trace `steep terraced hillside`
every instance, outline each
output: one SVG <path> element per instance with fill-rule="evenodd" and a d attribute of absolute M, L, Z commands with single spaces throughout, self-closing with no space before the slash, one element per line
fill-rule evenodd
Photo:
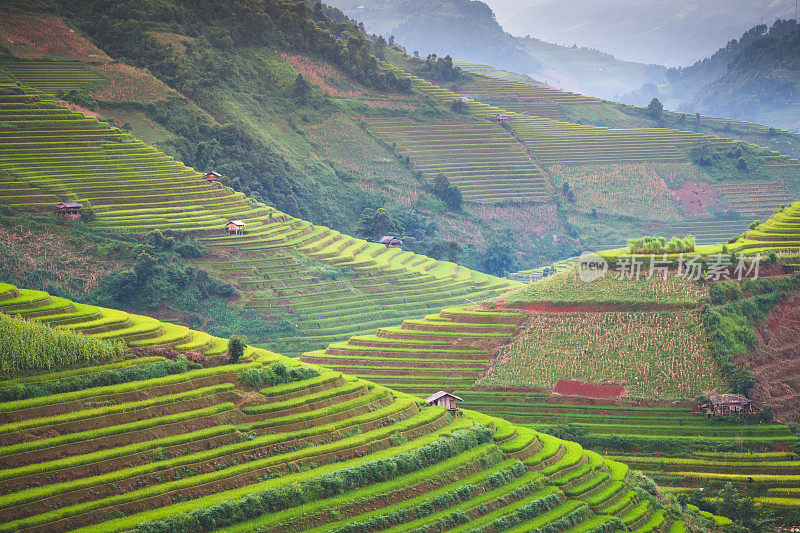
<path fill-rule="evenodd" d="M 686 157 L 679 149 L 701 141 L 712 143 L 725 143 L 729 140 L 687 132 L 655 128 L 617 129 L 603 128 L 556 121 L 551 119 L 510 112 L 501 108 L 477 101 L 472 101 L 467 104 L 470 113 L 482 117 L 494 117 L 500 114 L 508 114 L 511 129 L 521 141 L 529 147 L 533 155 L 543 164 L 594 162 L 602 161 L 613 162 L 636 161 L 685 161 Z M 462 96 L 418 78 L 411 78 L 415 88 L 443 102 L 449 102 Z"/>
<path fill-rule="evenodd" d="M 756 253 L 761 251 L 795 249 L 800 248 L 800 202 L 794 202 L 781 209 L 768 219 L 745 232 L 740 238 L 733 243 L 733 248 L 749 253 Z"/>
<path fill-rule="evenodd" d="M 4 189 L 1 202 L 14 206 L 51 208 L 53 199 L 80 201 L 98 216 L 92 227 L 112 231 L 141 232 L 157 228 L 195 233 L 217 253 L 214 260 L 200 265 L 234 282 L 244 294 L 243 305 L 271 317 L 283 317 L 290 321 L 279 349 L 292 352 L 321 347 L 328 342 L 360 333 L 470 299 L 496 295 L 514 283 L 421 255 L 358 239 L 287 215 L 220 185 L 206 181 L 203 175 L 116 128 L 58 105 L 34 92 L 10 82 L 0 86 L 0 138 L 4 144 L 0 169 L 14 185 Z M 246 224 L 244 235 L 229 235 L 223 230 L 228 220 L 241 220 Z"/>
<path fill-rule="evenodd" d="M 75 367 L 65 371 L 20 376 L 0 382 L 0 454 L 3 458 L 0 522 L 1 531 L 51 531 L 86 530 L 155 532 L 180 530 L 349 531 L 505 531 L 684 531 L 684 525 L 654 497 L 642 497 L 627 480 L 627 467 L 566 441 L 466 409 L 455 419 L 442 407 L 429 406 L 415 398 L 338 372 L 304 365 L 269 352 L 254 350 L 240 364 L 207 363 L 205 368 L 150 356 Z M 42 296 L 6 284 L 0 288 L 4 311 L 28 309 L 28 318 L 39 321 L 50 316 Z M 687 517 L 701 525 L 704 518 L 686 513 Z M 84 330 L 89 336 L 102 337 L 102 333 Z M 159 368 L 171 368 L 169 375 L 159 374 Z"/>
<path fill-rule="evenodd" d="M 408 155 L 414 168 L 432 180 L 436 175 L 443 174 L 461 190 L 464 200 L 478 202 L 523 201 L 547 201 L 553 193 L 548 178 L 513 137 L 497 125 L 479 121 L 436 123 L 412 121 L 401 118 L 374 117 L 366 120 L 370 129 L 401 153 Z"/>
<path fill-rule="evenodd" d="M 601 104 L 602 100 L 578 94 L 554 89 L 546 86 L 502 79 L 490 76 L 475 76 L 473 80 L 450 87 L 456 92 L 464 96 L 517 113 L 522 113 L 533 116 L 550 118 L 556 120 L 563 120 L 565 116 L 562 110 L 562 106 L 587 105 Z M 473 68 L 467 67 L 468 72 Z"/>
<path fill-rule="evenodd" d="M 709 420 L 691 407 L 696 396 L 729 391 L 729 378 L 721 370 L 707 337 L 706 317 L 697 310 L 710 299 L 708 286 L 675 278 L 640 280 L 617 280 L 613 272 L 591 284 L 581 282 L 573 265 L 497 300 L 494 304 L 445 309 L 422 320 L 407 320 L 398 327 L 381 328 L 375 335 L 353 337 L 347 342 L 333 343 L 324 351 L 307 352 L 302 359 L 336 370 L 348 370 L 368 380 L 411 393 L 447 387 L 481 412 L 509 420 L 538 431 L 546 431 L 639 466 L 672 492 L 690 494 L 702 486 L 709 495 L 729 481 L 772 509 L 800 507 L 795 491 L 800 485 L 794 454 L 786 452 L 799 441 L 790 427 L 755 415 L 746 420 Z M 755 397 L 765 402 L 776 398 L 776 415 L 782 420 L 792 420 L 795 374 L 791 372 L 793 308 L 791 301 L 780 305 L 765 324 L 752 366 L 758 380 Z M 773 383 L 768 375 L 778 367 L 783 368 L 781 383 Z"/>

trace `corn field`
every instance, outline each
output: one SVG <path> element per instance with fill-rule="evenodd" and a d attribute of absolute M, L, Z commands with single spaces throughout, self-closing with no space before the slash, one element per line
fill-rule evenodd
<path fill-rule="evenodd" d="M 659 313 L 587 313 L 534 315 L 527 324 L 528 328 L 500 355 L 487 374 L 477 385 L 484 386 L 552 388 L 559 380 L 575 380 L 590 383 L 624 383 L 629 397 L 688 398 L 713 389 L 720 391 L 727 390 L 717 368 L 699 334 L 699 319 L 690 312 Z"/>
<path fill-rule="evenodd" d="M 656 270 L 650 275 L 650 258 L 642 260 L 640 279 L 616 279 L 620 273 L 616 268 L 609 269 L 605 276 L 590 283 L 582 282 L 576 266 L 546 278 L 539 282 L 527 286 L 505 297 L 506 303 L 547 302 L 572 303 L 602 303 L 609 302 L 674 304 L 687 305 L 708 298 L 708 288 L 693 280 L 677 277 L 674 270 L 670 271 L 664 280 L 664 273 Z M 655 257 L 657 262 L 661 256 Z"/>
<path fill-rule="evenodd" d="M 0 314 L 0 375 L 9 376 L 20 372 L 51 369 L 75 364 L 92 364 L 112 359 L 125 352 L 125 345 L 120 342 L 108 342 L 63 330 L 54 329 L 45 325 L 33 322 L 27 322 L 21 318 Z"/>

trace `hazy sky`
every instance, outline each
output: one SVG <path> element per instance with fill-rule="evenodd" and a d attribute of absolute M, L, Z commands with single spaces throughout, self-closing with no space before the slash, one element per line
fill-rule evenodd
<path fill-rule="evenodd" d="M 590 47 L 611 53 L 619 58 L 671 66 L 690 64 L 724 46 L 729 40 L 740 37 L 744 31 L 759 23 L 771 24 L 777 18 L 795 18 L 795 0 L 535 0 L 484 0 L 495 11 L 498 21 L 506 30 L 515 35 L 530 35 L 549 42 Z"/>

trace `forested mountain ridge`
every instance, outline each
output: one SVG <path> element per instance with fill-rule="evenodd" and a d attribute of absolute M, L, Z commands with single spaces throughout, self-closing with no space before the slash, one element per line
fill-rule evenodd
<path fill-rule="evenodd" d="M 732 40 L 712 55 L 688 67 L 671 69 L 666 73 L 666 83 L 644 85 L 641 90 L 622 96 L 623 101 L 645 106 L 653 96 L 657 97 L 669 108 L 756 122 L 764 122 L 774 126 L 796 131 L 800 117 L 797 108 L 800 96 L 797 85 L 800 74 L 797 40 L 799 26 L 795 20 L 778 20 L 772 26 L 758 25 L 745 32 L 739 40 Z"/>

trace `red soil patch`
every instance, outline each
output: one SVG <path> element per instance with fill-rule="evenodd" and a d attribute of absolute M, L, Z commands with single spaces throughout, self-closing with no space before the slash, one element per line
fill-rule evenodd
<path fill-rule="evenodd" d="M 567 381 L 561 380 L 556 385 L 554 389 L 554 393 L 563 395 L 589 397 L 596 398 L 618 398 L 624 393 L 624 386 L 620 385 L 591 384 L 578 381 Z"/>
<path fill-rule="evenodd" d="M 331 96 L 342 97 L 355 97 L 360 96 L 361 92 L 357 90 L 349 89 L 345 89 L 341 86 L 346 83 L 347 77 L 336 68 L 323 62 L 314 60 L 305 56 L 297 55 L 291 56 L 287 54 L 283 53 L 281 57 L 289 63 L 306 79 L 319 87 L 322 91 Z"/>
<path fill-rule="evenodd" d="M 708 183 L 701 183 L 686 181 L 678 191 L 671 191 L 673 198 L 691 215 L 697 217 L 705 215 L 708 207 L 715 205 L 718 201 L 718 192 Z"/>

